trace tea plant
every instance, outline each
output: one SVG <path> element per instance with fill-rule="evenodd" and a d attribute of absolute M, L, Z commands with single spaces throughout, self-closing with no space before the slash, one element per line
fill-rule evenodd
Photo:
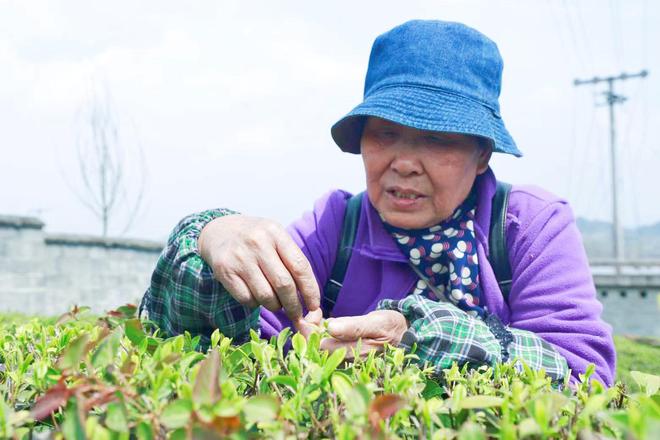
<path fill-rule="evenodd" d="M 208 347 L 200 347 L 199 338 L 187 334 L 165 339 L 136 318 L 135 306 L 126 305 L 98 319 L 87 317 L 84 310 L 76 308 L 58 320 L 0 321 L 0 438 L 128 439 L 301 438 L 430 438 L 434 439 L 595 438 L 660 438 L 660 377 L 638 372 L 631 373 L 641 392 L 632 394 L 621 384 L 609 389 L 589 379 L 594 370 L 587 371 L 578 385 L 555 384 L 543 373 L 524 368 L 520 373 L 508 364 L 469 370 L 455 365 L 436 378 L 431 367 L 419 364 L 415 355 L 387 346 L 383 352 L 348 360 L 344 349 L 331 353 L 319 349 L 322 334 L 314 333 L 307 339 L 287 330 L 266 342 L 253 333 L 250 341 L 237 347 L 216 330 Z"/>

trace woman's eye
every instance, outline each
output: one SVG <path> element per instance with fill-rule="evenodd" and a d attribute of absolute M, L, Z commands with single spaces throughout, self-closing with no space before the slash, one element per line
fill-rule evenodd
<path fill-rule="evenodd" d="M 425 138 L 428 143 L 435 144 L 446 144 L 447 142 L 447 140 L 443 138 L 436 136 L 426 136 L 426 138 Z"/>
<path fill-rule="evenodd" d="M 453 139 L 441 136 L 430 135 L 425 137 L 425 140 L 426 144 L 430 145 L 439 146 L 452 146 L 456 144 L 456 141 Z"/>
<path fill-rule="evenodd" d="M 388 130 L 381 130 L 383 131 L 379 131 L 377 135 L 378 135 L 379 138 L 389 140 L 396 138 L 397 134 L 396 132 Z"/>

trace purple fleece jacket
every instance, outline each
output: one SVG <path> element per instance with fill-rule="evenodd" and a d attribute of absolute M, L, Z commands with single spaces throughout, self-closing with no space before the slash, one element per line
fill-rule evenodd
<path fill-rule="evenodd" d="M 596 367 L 595 378 L 609 386 L 613 383 L 616 358 L 610 326 L 600 319 L 602 305 L 598 300 L 585 251 L 571 210 L 567 202 L 537 187 L 514 185 L 510 194 L 506 225 L 507 242 L 513 279 L 508 304 L 503 299 L 492 268 L 487 259 L 491 204 L 496 186 L 495 176 L 490 169 L 476 179 L 478 196 L 475 227 L 483 303 L 491 313 L 496 313 L 505 325 L 533 332 L 556 347 L 566 360 L 574 378 L 593 362 Z M 379 301 L 386 298 L 399 299 L 410 293 L 417 278 L 365 194 L 353 250 L 343 285 L 332 313 L 334 317 L 362 315 L 375 310 Z M 334 263 L 347 201 L 351 194 L 340 190 L 330 192 L 316 202 L 314 209 L 289 226 L 288 231 L 309 260 L 321 289 L 325 286 Z M 260 322 L 262 337 L 268 338 L 291 324 L 282 311 L 274 313 L 262 308 Z"/>

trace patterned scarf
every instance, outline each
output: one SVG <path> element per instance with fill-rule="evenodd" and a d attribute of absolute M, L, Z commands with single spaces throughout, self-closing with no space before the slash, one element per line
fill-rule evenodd
<path fill-rule="evenodd" d="M 393 236 L 400 249 L 409 259 L 411 265 L 422 273 L 433 286 L 445 298 L 438 298 L 422 278 L 417 283 L 412 294 L 421 294 L 432 300 L 447 300 L 473 316 L 479 316 L 483 318 L 487 315 L 486 311 L 481 305 L 481 290 L 479 280 L 479 270 L 474 229 L 474 222 L 477 196 L 474 188 L 466 199 L 456 210 L 451 217 L 435 226 L 422 229 L 406 229 L 398 228 L 383 222 L 387 231 Z"/>

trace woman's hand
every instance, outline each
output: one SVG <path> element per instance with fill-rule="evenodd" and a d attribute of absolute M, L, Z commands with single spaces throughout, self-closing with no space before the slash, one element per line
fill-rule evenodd
<path fill-rule="evenodd" d="M 351 348 L 356 346 L 358 340 L 362 339 L 360 356 L 365 354 L 374 349 L 381 352 L 385 343 L 397 347 L 409 325 L 404 315 L 394 310 L 376 310 L 362 316 L 354 316 L 328 319 L 327 331 L 332 338 L 324 338 L 321 342 L 321 348 L 332 351 L 345 346 L 347 350 L 347 358 L 353 358 L 353 352 Z"/>
<path fill-rule="evenodd" d="M 232 297 L 242 304 L 251 307 L 262 305 L 271 311 L 277 311 L 283 308 L 297 329 L 306 329 L 307 325 L 303 319 L 303 309 L 298 294 L 299 290 L 306 307 L 315 316 L 321 316 L 319 287 L 309 262 L 303 253 L 282 226 L 271 220 L 240 215 L 231 215 L 218 218 L 208 223 L 202 230 L 198 239 L 198 246 L 201 256 L 212 269 L 215 277 L 227 290 Z"/>

